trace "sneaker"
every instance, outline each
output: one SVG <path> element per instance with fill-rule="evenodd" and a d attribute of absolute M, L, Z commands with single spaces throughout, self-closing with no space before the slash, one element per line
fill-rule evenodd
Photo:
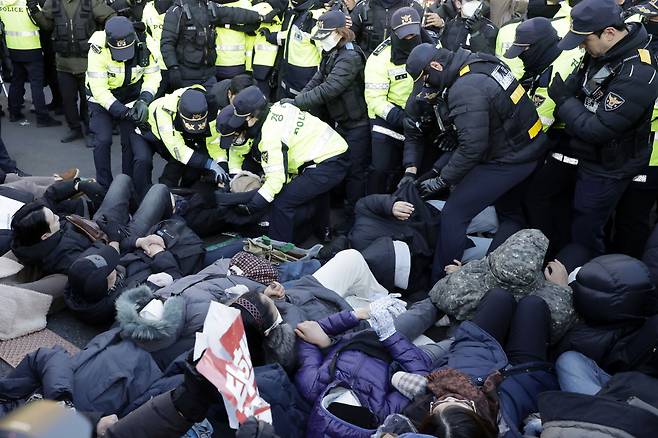
<path fill-rule="evenodd" d="M 83 137 L 82 130 L 80 129 L 74 129 L 69 131 L 69 132 L 65 137 L 60 140 L 61 143 L 69 143 L 74 141 L 78 139 L 82 139 Z"/>
<path fill-rule="evenodd" d="M 72 180 L 78 177 L 80 172 L 78 168 L 72 168 L 60 173 L 52 174 L 57 179 L 65 181 Z"/>
<path fill-rule="evenodd" d="M 37 120 L 37 127 L 48 127 L 61 126 L 62 122 L 55 119 L 49 116 L 48 117 L 41 120 Z"/>
<path fill-rule="evenodd" d="M 25 119 L 25 117 L 23 113 L 19 112 L 20 113 L 10 113 L 9 117 L 9 121 L 12 122 L 18 122 Z"/>

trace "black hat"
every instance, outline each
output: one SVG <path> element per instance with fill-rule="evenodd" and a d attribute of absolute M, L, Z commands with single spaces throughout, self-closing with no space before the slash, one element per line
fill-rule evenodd
<path fill-rule="evenodd" d="M 233 101 L 234 112 L 233 115 L 228 122 L 229 127 L 236 130 L 242 127 L 246 121 L 247 117 L 253 114 L 267 105 L 267 99 L 260 89 L 254 85 L 246 88 L 236 95 Z"/>
<path fill-rule="evenodd" d="M 576 48 L 585 40 L 587 36 L 605 28 L 611 26 L 623 24 L 621 7 L 613 0 L 583 0 L 571 10 L 571 26 L 570 30 L 560 42 L 557 46 L 562 50 L 570 50 Z"/>
<path fill-rule="evenodd" d="M 199 90 L 195 89 L 187 89 L 181 96 L 178 105 L 178 113 L 184 129 L 186 133 L 195 134 L 205 132 L 207 127 L 208 107 L 207 100 L 205 94 Z"/>
<path fill-rule="evenodd" d="M 557 32 L 549 19 L 542 17 L 536 17 L 523 22 L 517 26 L 514 42 L 505 53 L 504 56 L 509 59 L 516 58 L 531 45 L 547 38 L 557 39 Z"/>
<path fill-rule="evenodd" d="M 346 26 L 346 16 L 342 11 L 336 10 L 332 10 L 327 12 L 326 12 L 320 16 L 317 22 L 317 28 L 311 38 L 317 40 L 322 40 L 326 38 L 335 30 Z"/>
<path fill-rule="evenodd" d="M 435 59 L 439 52 L 440 49 L 429 43 L 422 43 L 413 48 L 407 59 L 406 68 L 407 71 L 413 80 L 416 81 L 420 78 L 431 61 Z"/>
<path fill-rule="evenodd" d="M 119 263 L 120 257 L 119 252 L 109 245 L 105 245 L 96 253 L 77 259 L 70 267 L 68 273 L 69 284 L 73 295 L 80 297 L 89 302 L 98 302 L 107 295 L 108 291 L 107 277 L 113 272 Z"/>
<path fill-rule="evenodd" d="M 228 105 L 221 110 L 218 115 L 216 121 L 216 128 L 220 136 L 220 148 L 225 149 L 229 149 L 234 142 L 239 133 L 237 130 L 229 126 L 229 122 L 233 116 L 234 112 L 234 108 L 233 105 Z"/>
<path fill-rule="evenodd" d="M 116 61 L 126 61 L 132 59 L 135 55 L 137 37 L 132 23 L 128 18 L 121 16 L 115 16 L 106 21 L 105 25 L 106 43 L 110 50 L 112 58 Z"/>
<path fill-rule="evenodd" d="M 421 31 L 421 21 L 418 13 L 413 7 L 402 7 L 394 12 L 391 18 L 391 28 L 399 39 L 403 39 L 410 35 L 420 35 Z"/>

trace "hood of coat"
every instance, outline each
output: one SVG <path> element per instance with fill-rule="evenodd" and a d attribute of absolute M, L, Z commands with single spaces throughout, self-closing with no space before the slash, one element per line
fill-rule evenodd
<path fill-rule="evenodd" d="M 182 329 L 184 318 L 184 299 L 180 296 L 173 296 L 164 301 L 164 309 L 162 317 L 157 320 L 145 319 L 138 314 L 146 304 L 156 297 L 147 286 L 142 286 L 125 292 L 116 300 L 117 321 L 121 329 L 122 338 L 127 338 L 132 340 L 141 347 L 148 351 L 156 351 L 172 344 Z"/>
<path fill-rule="evenodd" d="M 543 282 L 542 268 L 545 255 L 548 248 L 548 239 L 537 229 L 524 229 L 514 234 L 487 256 L 487 261 L 492 274 L 503 286 L 530 287 L 537 286 Z"/>
<path fill-rule="evenodd" d="M 264 344 L 266 358 L 268 363 L 279 363 L 286 371 L 290 373 L 294 372 L 296 361 L 296 353 L 295 349 L 296 341 L 296 337 L 293 327 L 286 323 L 282 323 L 273 329 L 265 339 Z"/>

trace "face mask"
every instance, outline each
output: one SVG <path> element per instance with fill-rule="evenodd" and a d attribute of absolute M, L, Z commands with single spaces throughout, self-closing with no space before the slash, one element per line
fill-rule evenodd
<path fill-rule="evenodd" d="M 335 48 L 342 38 L 341 35 L 336 32 L 332 32 L 329 36 L 322 40 L 320 40 L 320 44 L 323 51 L 328 52 Z"/>
<path fill-rule="evenodd" d="M 461 15 L 464 18 L 468 18 L 472 17 L 480 6 L 482 2 L 480 1 L 471 1 L 462 4 Z"/>
<path fill-rule="evenodd" d="M 446 70 L 440 71 L 436 70 L 432 68 L 429 68 L 428 75 L 425 83 L 429 88 L 442 92 L 446 85 Z"/>

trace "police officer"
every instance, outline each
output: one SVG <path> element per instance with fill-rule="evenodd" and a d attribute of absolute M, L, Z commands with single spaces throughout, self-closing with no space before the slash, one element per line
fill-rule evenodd
<path fill-rule="evenodd" d="M 549 239 L 552 253 L 570 241 L 571 205 L 575 183 L 577 162 L 568 146 L 568 138 L 561 123 L 554 124 L 554 116 L 555 104 L 548 94 L 548 86 L 558 74 L 565 77 L 578 67 L 584 53 L 579 49 L 563 51 L 557 46 L 560 39 L 550 20 L 539 16 L 523 22 L 516 28 L 515 39 L 505 54 L 506 58 L 518 58 L 522 61 L 525 72 L 520 81 L 535 104 L 543 126 L 543 130 L 548 132 L 551 143 L 551 150 L 544 164 L 537 172 L 529 185 L 525 201 L 530 226 L 541 230 Z"/>
<path fill-rule="evenodd" d="M 93 137 L 94 155 L 97 182 L 107 188 L 112 180 L 110 147 L 112 143 L 112 125 L 114 120 L 118 121 L 121 134 L 122 152 L 122 172 L 132 177 L 132 152 L 129 141 L 130 132 L 134 129 L 133 122 L 142 123 L 148 115 L 147 105 L 153 100 L 159 86 L 161 76 L 157 62 L 147 48 L 144 40 L 139 38 L 132 23 L 126 17 L 114 16 L 106 22 L 104 31 L 95 32 L 89 40 L 88 68 L 86 76 L 89 105 L 90 131 Z M 133 102 L 132 109 L 126 105 Z"/>
<path fill-rule="evenodd" d="M 168 73 L 166 65 L 163 60 L 160 47 L 165 15 L 166 11 L 173 5 L 173 0 L 154 0 L 148 2 L 144 7 L 142 14 L 142 20 L 146 27 L 147 38 L 146 39 L 148 48 L 157 60 L 160 68 L 161 76 L 161 81 L 159 89 L 157 93 L 157 97 L 161 97 L 169 87 Z"/>
<path fill-rule="evenodd" d="M 346 181 L 346 220 L 342 228 L 346 231 L 350 230 L 356 202 L 366 194 L 367 169 L 370 159 L 370 130 L 366 104 L 364 97 L 364 82 L 363 71 L 366 57 L 357 45 L 353 44 L 354 33 L 346 27 L 346 16 L 341 10 L 332 10 L 319 17 L 317 30 L 312 37 L 319 42 L 323 50 L 323 55 L 319 70 L 299 94 L 290 101 L 304 111 L 315 110 L 324 110 L 328 115 L 332 125 L 346 140 L 350 149 L 350 168 Z"/>
<path fill-rule="evenodd" d="M 570 146 L 578 159 L 577 178 L 573 206 L 572 240 L 591 250 L 595 255 L 604 253 L 604 227 L 619 200 L 633 178 L 645 168 L 649 159 L 650 123 L 655 99 L 658 94 L 658 82 L 651 53 L 645 48 L 649 40 L 646 30 L 638 23 L 623 24 L 621 17 L 621 8 L 612 0 L 584 0 L 571 10 L 572 28 L 559 44 L 560 49 L 569 50 L 581 45 L 587 52 L 581 66 L 564 81 L 559 75 L 555 77 L 549 88 L 549 95 L 555 101 L 559 118 L 565 123 L 565 128 L 570 137 Z"/>
<path fill-rule="evenodd" d="M 277 80 L 275 76 L 275 65 L 279 56 L 279 46 L 277 38 L 282 26 L 281 18 L 287 7 L 287 1 L 283 0 L 270 0 L 268 1 L 253 2 L 253 8 L 259 11 L 260 15 L 266 15 L 273 11 L 276 11 L 276 15 L 271 23 L 262 23 L 254 37 L 251 58 L 253 76 L 262 92 L 269 98 L 275 93 L 278 87 Z"/>
<path fill-rule="evenodd" d="M 161 53 L 168 70 L 169 91 L 185 86 L 196 84 L 204 85 L 208 89 L 216 82 L 215 75 L 215 65 L 217 57 L 216 40 L 216 26 L 229 26 L 233 24 L 253 24 L 271 20 L 271 17 L 262 17 L 258 12 L 240 8 L 221 6 L 215 2 L 204 0 L 175 0 L 174 5 L 166 12 L 161 37 Z"/>
<path fill-rule="evenodd" d="M 115 11 L 107 5 L 104 0 L 74 0 L 70 1 L 56 0 L 46 0 L 42 9 L 33 12 L 33 16 L 41 28 L 52 32 L 53 46 L 56 57 L 57 74 L 62 96 L 62 105 L 66 121 L 69 128 L 69 133 L 61 139 L 61 143 L 68 143 L 83 137 L 83 127 L 88 128 L 89 124 L 86 92 L 85 87 L 85 73 L 87 69 L 87 59 L 89 48 L 89 39 L 96 30 L 102 27 L 107 19 L 115 15 Z M 88 138 L 88 145 L 93 146 Z"/>
<path fill-rule="evenodd" d="M 443 47 L 454 51 L 461 47 L 476 52 L 494 53 L 496 40 L 498 29 L 487 17 L 490 9 L 484 0 L 448 0 L 456 10 L 456 14 L 454 18 L 446 21 L 440 40 Z"/>
<path fill-rule="evenodd" d="M 381 43 L 367 60 L 365 70 L 365 97 L 371 122 L 371 151 L 372 159 L 368 179 L 368 193 L 386 193 L 392 190 L 400 172 L 401 161 L 404 137 L 403 133 L 404 107 L 413 87 L 413 81 L 404 68 L 407 58 L 412 49 L 423 41 L 420 16 L 413 8 L 406 7 L 396 10 L 391 19 L 392 33 L 390 38 Z M 427 36 L 424 40 L 431 40 Z"/>
<path fill-rule="evenodd" d="M 229 79 L 234 76 L 246 73 L 247 35 L 240 26 L 245 23 L 238 23 L 234 26 L 228 25 L 220 26 L 216 28 L 216 39 L 215 39 L 217 54 L 215 65 L 215 76 L 218 81 L 225 79 Z M 250 0 L 222 0 L 218 2 L 229 7 L 235 7 L 248 9 L 252 6 Z"/>
<path fill-rule="evenodd" d="M 424 80 L 429 89 L 428 93 L 444 97 L 448 105 L 449 123 L 453 123 L 457 134 L 458 145 L 447 163 L 440 169 L 435 169 L 435 176 L 419 183 L 420 191 L 424 198 L 454 187 L 441 213 L 441 225 L 433 262 L 432 277 L 434 281 L 444 276 L 444 267 L 462 258 L 466 240 L 466 228 L 471 219 L 486 207 L 495 204 L 500 222 L 511 220 L 523 223 L 519 185 L 533 172 L 544 151 L 546 142 L 541 123 L 532 102 L 506 66 L 493 55 L 472 53 L 461 48 L 454 52 L 437 48 L 430 44 L 423 44 L 411 52 L 406 68 L 413 79 Z"/>
<path fill-rule="evenodd" d="M 21 109 L 24 103 L 25 82 L 29 81 L 36 114 L 38 127 L 48 127 L 61 125 L 61 123 L 50 116 L 46 103 L 43 89 L 45 85 L 44 71 L 44 59 L 41 46 L 38 26 L 34 22 L 29 10 L 38 11 L 38 4 L 36 0 L 30 0 L 28 5 L 25 0 L 3 0 L 0 4 L 0 19 L 4 24 L 4 35 L 9 54 L 13 67 L 13 74 L 8 96 L 9 118 L 12 123 L 25 119 Z"/>
<path fill-rule="evenodd" d="M 296 231 L 297 223 L 313 223 L 324 232 L 329 224 L 329 192 L 344 179 L 349 166 L 346 154 L 348 146 L 344 139 L 328 125 L 319 119 L 289 103 L 277 103 L 270 105 L 257 86 L 247 88 L 238 94 L 231 105 L 220 112 L 217 128 L 224 134 L 234 131 L 242 132 L 241 136 L 254 139 L 254 146 L 258 151 L 265 176 L 263 186 L 256 192 L 248 203 L 237 208 L 241 214 L 250 215 L 270 207 L 270 223 L 268 235 L 274 239 L 291 242 L 298 241 L 303 237 Z M 233 140 L 229 137 L 224 137 L 224 147 L 231 147 Z"/>
<path fill-rule="evenodd" d="M 219 165 L 218 161 L 210 157 L 206 148 L 206 141 L 210 134 L 208 122 L 208 108 L 206 96 L 201 85 L 179 89 L 154 101 L 149 108 L 148 126 L 142 125 L 137 132 L 131 134 L 131 143 L 134 155 L 134 181 L 139 196 L 143 197 L 151 186 L 152 160 L 155 151 L 167 161 L 176 161 L 192 168 L 207 169 L 211 172 L 214 180 L 219 183 L 228 182 L 228 168 Z"/>

